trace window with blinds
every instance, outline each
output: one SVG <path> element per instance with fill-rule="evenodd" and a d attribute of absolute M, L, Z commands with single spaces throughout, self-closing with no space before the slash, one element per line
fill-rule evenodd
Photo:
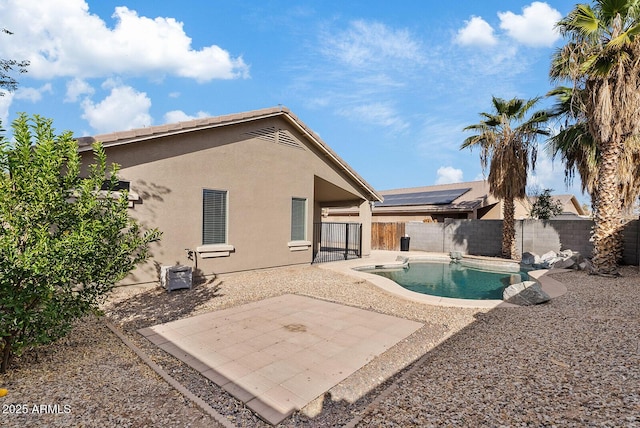
<path fill-rule="evenodd" d="M 203 229 L 202 241 L 203 245 L 216 244 L 225 244 L 227 240 L 227 191 L 213 190 L 204 189 L 203 192 Z"/>
<path fill-rule="evenodd" d="M 294 241 L 302 240 L 306 240 L 306 208 L 307 200 L 304 198 L 292 198 L 291 240 Z"/>

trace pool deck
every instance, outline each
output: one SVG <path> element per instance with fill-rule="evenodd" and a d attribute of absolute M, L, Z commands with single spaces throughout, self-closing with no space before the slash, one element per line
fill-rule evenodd
<path fill-rule="evenodd" d="M 427 295 L 407 290 L 390 279 L 374 274 L 356 270 L 356 268 L 369 267 L 380 265 L 402 265 L 403 262 L 398 260 L 399 257 L 413 259 L 432 259 L 449 260 L 449 255 L 441 253 L 432 253 L 417 251 L 395 251 L 373 250 L 370 256 L 357 259 L 319 264 L 319 267 L 331 270 L 362 279 L 367 281 L 388 292 L 409 300 L 432 305 L 452 307 L 487 308 L 511 308 L 520 306 L 497 300 L 479 300 L 459 299 Z M 553 299 L 566 293 L 566 287 L 546 274 L 551 273 L 556 273 L 568 271 L 564 269 L 552 269 L 550 270 L 537 270 L 529 272 L 530 276 L 537 280 L 541 285 L 543 290 Z M 512 263 L 502 259 L 487 257 L 469 256 L 475 260 L 484 262 L 488 264 L 505 263 Z"/>

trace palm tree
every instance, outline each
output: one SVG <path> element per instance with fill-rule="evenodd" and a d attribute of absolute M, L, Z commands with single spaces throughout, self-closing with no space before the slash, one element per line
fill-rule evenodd
<path fill-rule="evenodd" d="M 625 145 L 636 138 L 640 130 L 640 45 L 640 0 L 595 0 L 593 5 L 579 4 L 564 18 L 557 25 L 562 35 L 568 39 L 567 44 L 554 53 L 550 73 L 551 78 L 557 81 L 571 81 L 575 92 L 583 94 L 579 99 L 589 133 L 597 149 L 597 179 L 595 185 L 595 203 L 594 254 L 592 261 L 595 273 L 607 275 L 618 275 L 617 258 L 621 229 L 621 211 L 623 203 L 619 189 L 619 175 L 626 172 L 621 169 L 620 160 L 625 150 Z"/>
<path fill-rule="evenodd" d="M 596 205 L 597 197 L 596 191 L 598 180 L 598 163 L 600 158 L 598 146 L 590 133 L 581 98 L 585 94 L 568 87 L 558 87 L 550 91 L 547 96 L 556 96 L 556 103 L 549 113 L 550 118 L 558 118 L 562 122 L 558 133 L 549 138 L 546 148 L 553 158 L 560 157 L 565 167 L 565 181 L 567 185 L 571 184 L 577 173 L 581 181 L 582 191 L 590 194 L 592 202 L 592 211 Z M 640 139 L 636 136 L 626 141 L 622 148 L 617 179 L 617 186 L 622 210 L 628 211 L 632 209 L 640 193 Z M 622 235 L 617 235 L 616 251 L 617 261 L 621 259 L 623 248 Z"/>
<path fill-rule="evenodd" d="M 548 112 L 550 119 L 557 119 L 560 123 L 559 131 L 548 139 L 546 149 L 554 159 L 559 156 L 565 168 L 565 182 L 567 186 L 571 185 L 577 173 L 581 181 L 581 190 L 588 193 L 592 200 L 592 209 L 595 198 L 595 189 L 597 181 L 597 148 L 594 140 L 590 134 L 586 118 L 579 97 L 584 94 L 569 87 L 560 86 L 550 91 L 546 96 L 552 96 L 556 98 L 556 103 Z"/>
<path fill-rule="evenodd" d="M 492 97 L 493 113 L 479 113 L 484 118 L 479 123 L 465 127 L 464 131 L 472 131 L 477 133 L 465 139 L 460 149 L 480 147 L 480 156 L 483 172 L 489 167 L 488 181 L 491 195 L 503 201 L 503 223 L 502 256 L 506 258 L 516 258 L 515 237 L 515 200 L 525 198 L 527 179 L 530 164 L 534 170 L 537 154 L 536 138 L 540 135 L 550 135 L 545 126 L 548 116 L 543 112 L 537 112 L 526 118 L 527 114 L 541 98 L 526 100 L 515 98 L 508 100 Z"/>
<path fill-rule="evenodd" d="M 585 104 L 578 101 L 581 95 L 574 96 L 574 88 L 558 87 L 548 93 L 547 96 L 555 96 L 557 101 L 553 108 L 549 112 L 549 117 L 562 120 L 559 131 L 548 140 L 546 149 L 554 158 L 560 156 L 561 160 L 565 167 L 565 183 L 570 186 L 577 172 L 580 178 L 583 192 L 588 192 L 594 202 L 596 198 L 597 170 L 599 158 L 599 151 L 594 138 L 590 135 L 586 117 L 582 108 Z M 619 164 L 618 185 L 621 206 L 624 211 L 630 209 L 640 194 L 640 139 L 638 135 L 628 139 L 623 146 Z"/>

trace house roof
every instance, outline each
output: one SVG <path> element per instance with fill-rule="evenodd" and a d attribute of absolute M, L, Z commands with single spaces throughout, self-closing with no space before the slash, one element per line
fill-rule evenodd
<path fill-rule="evenodd" d="M 587 215 L 579 202 L 575 196 L 571 194 L 563 194 L 559 195 L 551 195 L 553 199 L 561 203 L 566 212 L 572 212 L 567 210 L 568 206 L 572 205 L 577 215 L 582 216 Z M 535 197 L 529 197 L 530 203 L 534 203 L 539 198 Z"/>
<path fill-rule="evenodd" d="M 396 213 L 405 212 L 469 212 L 496 203 L 497 199 L 490 195 L 488 183 L 482 180 L 477 181 L 418 187 L 396 189 L 380 191 L 380 193 L 386 200 L 382 203 L 376 204 L 376 212 Z"/>
<path fill-rule="evenodd" d="M 369 200 L 382 202 L 382 196 L 329 147 L 323 140 L 286 107 L 281 106 L 215 117 L 199 118 L 193 120 L 135 129 L 87 137 L 78 138 L 79 151 L 90 151 L 94 142 L 98 141 L 102 142 L 105 148 L 151 140 L 163 137 L 210 129 L 273 117 L 281 117 L 288 122 L 309 140 L 327 159 L 331 163 L 357 183 Z"/>

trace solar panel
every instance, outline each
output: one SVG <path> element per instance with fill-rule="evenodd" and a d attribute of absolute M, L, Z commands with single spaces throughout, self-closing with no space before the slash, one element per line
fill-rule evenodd
<path fill-rule="evenodd" d="M 451 204 L 455 199 L 472 189 L 470 188 L 463 188 L 461 189 L 454 189 L 420 192 L 397 194 L 392 194 L 384 195 L 384 202 L 375 204 L 376 207 L 415 205 L 444 205 Z"/>

